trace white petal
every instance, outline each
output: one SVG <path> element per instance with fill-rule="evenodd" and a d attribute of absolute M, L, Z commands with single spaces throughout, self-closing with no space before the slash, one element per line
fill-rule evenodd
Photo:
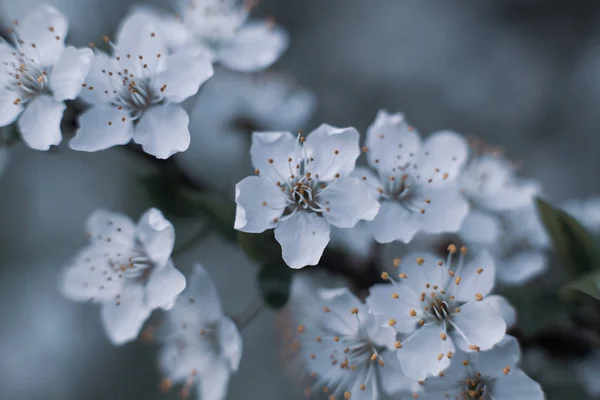
<path fill-rule="evenodd" d="M 497 276 L 500 281 L 508 285 L 515 285 L 522 284 L 538 276 L 545 271 L 547 264 L 547 258 L 544 252 L 537 250 L 524 250 L 504 259 L 498 261 Z"/>
<path fill-rule="evenodd" d="M 467 262 L 462 269 L 456 272 L 456 278 L 460 277 L 460 281 L 456 285 L 456 280 L 450 283 L 448 292 L 456 297 L 457 300 L 466 302 L 473 301 L 480 296 L 485 296 L 493 289 L 495 278 L 495 268 L 494 261 L 490 255 L 485 250 L 481 250 L 476 254 L 474 258 Z"/>
<path fill-rule="evenodd" d="M 274 182 L 286 182 L 294 172 L 293 166 L 301 160 L 296 159 L 295 149 L 297 141 L 291 133 L 287 132 L 257 132 L 252 134 L 252 143 L 250 151 L 253 167 L 259 170 L 261 175 L 270 179 Z M 292 157 L 292 162 L 287 161 Z"/>
<path fill-rule="evenodd" d="M 202 84 L 212 76 L 214 71 L 210 60 L 201 56 L 194 56 L 179 53 L 167 56 L 162 61 L 160 67 L 161 70 L 155 79 L 155 86 L 156 90 L 160 90 L 164 88 L 163 94 L 166 100 L 173 103 L 179 103 L 196 94 Z"/>
<path fill-rule="evenodd" d="M 452 340 L 443 340 L 440 338 L 441 330 L 437 324 L 433 323 L 421 327 L 413 334 L 411 338 L 402 343 L 402 347 L 396 352 L 401 363 L 402 369 L 407 376 L 416 380 L 422 380 L 429 375 L 435 375 L 447 368 L 450 364 L 450 360 L 447 356 L 448 352 L 454 353 L 455 349 Z"/>
<path fill-rule="evenodd" d="M 24 41 L 22 47 L 26 53 L 28 58 L 36 59 L 42 66 L 49 66 L 55 64 L 61 53 L 64 48 L 64 40 L 67 34 L 68 26 L 68 22 L 65 16 L 52 6 L 48 5 L 43 5 L 38 7 L 24 18 L 20 20 L 16 30 L 20 40 Z"/>
<path fill-rule="evenodd" d="M 353 171 L 357 159 L 360 154 L 359 141 L 359 133 L 353 128 L 339 128 L 327 124 L 323 124 L 308 135 L 304 144 L 309 156 L 315 160 L 310 163 L 309 169 L 320 181 L 329 181 L 334 179 L 338 174 L 343 177 L 348 175 Z"/>
<path fill-rule="evenodd" d="M 393 327 L 400 332 L 407 333 L 413 332 L 417 327 L 418 319 L 410 318 L 410 311 L 414 309 L 419 309 L 420 305 L 419 299 L 408 286 L 401 286 L 378 284 L 371 287 L 366 301 L 369 306 L 369 312 L 378 315 L 380 315 L 388 319 L 393 319 L 397 322 Z M 394 294 L 399 294 L 398 298 L 391 297 Z"/>
<path fill-rule="evenodd" d="M 421 221 L 423 214 L 410 212 L 404 208 L 396 201 L 389 201 L 383 200 L 380 205 L 379 212 L 371 224 L 375 240 L 380 243 L 388 243 L 397 240 L 407 243 L 411 241 L 414 236 L 421 228 Z"/>
<path fill-rule="evenodd" d="M 236 324 L 228 317 L 222 317 L 219 333 L 219 342 L 225 358 L 228 362 L 228 369 L 235 372 L 238 368 L 242 353 L 242 338 Z"/>
<path fill-rule="evenodd" d="M 120 56 L 122 67 L 129 69 L 131 71 L 139 71 L 143 70 L 142 63 L 139 58 L 141 55 L 150 66 L 156 63 L 157 54 L 166 55 L 166 48 L 164 40 L 161 36 L 156 34 L 160 29 L 156 21 L 148 18 L 147 12 L 137 8 L 122 21 L 116 36 L 116 43 L 115 56 Z M 132 57 L 127 57 L 128 53 Z"/>
<path fill-rule="evenodd" d="M 69 46 L 62 52 L 58 61 L 52 70 L 49 80 L 49 84 L 54 96 L 57 101 L 72 100 L 78 96 L 82 89 L 82 85 L 90 69 L 92 60 L 94 55 L 92 50 L 88 48 L 80 49 L 76 49 L 75 47 Z"/>
<path fill-rule="evenodd" d="M 129 248 L 135 247 L 135 232 L 136 228 L 134 222 L 128 217 L 122 214 L 103 210 L 95 210 L 88 218 L 86 225 L 86 230 L 92 243 L 104 244 L 109 243 L 120 245 Z"/>
<path fill-rule="evenodd" d="M 112 96 L 115 89 L 113 85 L 117 84 L 120 78 L 116 73 L 122 69 L 117 61 L 100 51 L 96 51 L 91 61 L 91 65 L 85 80 L 85 86 L 80 93 L 80 98 L 90 104 L 97 105 L 112 106 Z M 113 78 L 108 74 L 113 71 Z"/>
<path fill-rule="evenodd" d="M 172 253 L 175 239 L 175 233 L 173 225 L 169 222 L 159 210 L 155 208 L 151 208 L 141 216 L 136 232 L 139 240 L 144 247 L 146 253 L 154 263 L 160 266 L 166 265 L 168 260 Z"/>
<path fill-rule="evenodd" d="M 372 167 L 380 170 L 385 174 L 391 174 L 400 165 L 404 165 L 410 162 L 415 162 L 418 156 L 421 143 L 421 139 L 418 133 L 410 127 L 404 117 L 402 113 L 390 114 L 384 110 L 380 110 L 375 120 L 367 130 L 367 135 L 366 146 L 368 147 L 367 156 L 367 160 Z"/>
<path fill-rule="evenodd" d="M 468 156 L 468 146 L 466 140 L 460 135 L 454 132 L 448 131 L 440 131 L 430 135 L 423 143 L 418 161 L 418 169 L 420 177 L 420 181 L 433 187 L 441 186 L 456 179 L 458 176 Z M 432 183 L 428 183 L 430 178 Z"/>
<path fill-rule="evenodd" d="M 323 214 L 330 224 L 340 228 L 351 228 L 355 226 L 359 220 L 373 220 L 377 214 L 379 208 L 379 204 L 376 199 L 371 196 L 367 184 L 355 177 L 340 178 L 336 180 L 318 194 L 317 200 L 325 210 Z"/>
<path fill-rule="evenodd" d="M 308 265 L 316 265 L 319 261 L 323 252 L 329 241 L 330 237 L 330 226 L 326 219 L 311 212 L 298 211 L 294 216 L 280 220 L 275 228 L 275 237 L 282 247 L 282 256 L 287 265 L 294 269 L 298 269 Z"/>
<path fill-rule="evenodd" d="M 148 307 L 152 309 L 160 307 L 167 309 L 171 308 L 173 304 L 173 300 L 185 289 L 186 283 L 185 277 L 170 261 L 165 267 L 156 267 L 149 276 L 146 288 L 147 292 L 146 302 Z"/>
<path fill-rule="evenodd" d="M 144 304 L 144 292 L 142 286 L 137 284 L 131 284 L 125 286 L 119 300 L 109 301 L 103 304 L 101 314 L 103 323 L 110 340 L 115 345 L 121 345 L 125 343 L 136 339 L 145 321 L 151 315 L 151 309 Z"/>
<path fill-rule="evenodd" d="M 473 362 L 473 368 L 484 376 L 491 377 L 500 377 L 504 375 L 504 369 L 507 367 L 511 368 L 515 367 L 519 360 L 520 356 L 520 351 L 518 341 L 513 337 L 507 334 L 499 343 L 489 350 L 478 352 L 470 357 Z"/>
<path fill-rule="evenodd" d="M 501 228 L 498 218 L 495 217 L 477 210 L 471 210 L 463 221 L 459 233 L 460 235 L 466 243 L 490 244 L 494 243 L 499 239 Z"/>
<path fill-rule="evenodd" d="M 331 239 L 334 244 L 343 248 L 355 256 L 362 258 L 368 258 L 374 239 L 370 226 L 364 221 L 360 221 L 353 228 L 345 229 L 333 227 L 331 231 Z"/>
<path fill-rule="evenodd" d="M 194 264 L 193 275 L 189 278 L 186 290 L 180 297 L 181 300 L 176 303 L 176 308 L 182 307 L 186 308 L 191 308 L 195 318 L 197 318 L 202 321 L 218 321 L 223 317 L 223 313 L 218 293 L 216 288 L 209 274 L 201 264 Z M 177 311 L 173 308 L 172 312 Z"/>
<path fill-rule="evenodd" d="M 48 150 L 51 145 L 59 145 L 62 139 L 62 135 L 60 127 L 64 111 L 66 107 L 65 103 L 58 102 L 48 95 L 40 95 L 28 103 L 25 110 L 18 121 L 18 126 L 23 139 L 28 146 L 37 150 Z"/>
<path fill-rule="evenodd" d="M 483 300 L 483 302 L 488 304 L 495 309 L 498 314 L 502 316 L 506 324 L 508 329 L 512 328 L 516 324 L 517 320 L 517 312 L 515 308 L 503 297 L 499 295 L 487 295 Z"/>
<path fill-rule="evenodd" d="M 266 22 L 251 22 L 242 26 L 232 40 L 223 45 L 218 49 L 217 58 L 224 66 L 233 70 L 245 72 L 255 72 L 267 68 L 275 62 L 287 48 L 289 43 L 289 37 L 286 31 L 277 26 L 273 26 Z"/>
<path fill-rule="evenodd" d="M 367 310 L 363 305 L 345 286 L 344 288 L 326 289 L 319 290 L 319 297 L 322 303 L 322 307 L 327 307 L 331 310 L 333 318 L 322 318 L 323 326 L 330 331 L 338 333 L 345 336 L 353 336 L 358 335 L 359 329 L 359 319 L 349 311 L 355 307 L 358 311 L 358 318 L 363 318 L 363 314 L 367 314 Z"/>
<path fill-rule="evenodd" d="M 79 118 L 79 127 L 74 138 L 69 142 L 69 146 L 74 150 L 92 152 L 103 150 L 114 146 L 127 144 L 131 139 L 133 135 L 133 125 L 126 112 L 113 106 L 106 106 L 102 105 L 91 108 L 83 113 Z"/>
<path fill-rule="evenodd" d="M 189 123 L 189 118 L 187 113 L 180 105 L 166 103 L 166 104 L 153 107 L 148 110 L 144 113 L 135 129 L 134 136 L 134 141 L 142 146 L 145 152 L 155 156 L 160 159 L 166 159 L 175 153 L 187 150 L 190 143 L 190 136 L 188 127 Z"/>
<path fill-rule="evenodd" d="M 236 207 L 236 216 L 234 228 L 245 232 L 254 233 L 260 233 L 267 229 L 274 228 L 276 224 L 275 219 L 281 217 L 286 205 L 286 198 L 279 187 L 269 180 L 256 176 L 252 176 L 244 179 L 236 185 L 235 197 Z"/>
<path fill-rule="evenodd" d="M 0 127 L 6 126 L 12 123 L 16 120 L 23 110 L 23 106 L 22 103 L 15 104 L 15 96 L 6 92 L 0 92 Z"/>
<path fill-rule="evenodd" d="M 504 337 L 506 329 L 506 323 L 500 314 L 491 305 L 481 301 L 474 301 L 465 304 L 460 308 L 460 312 L 453 314 L 452 321 L 455 326 L 466 336 L 466 339 L 455 330 L 452 336 L 454 338 L 462 338 L 457 340 L 457 345 L 461 347 L 464 351 L 471 351 L 467 346 L 478 346 L 481 350 L 485 350 L 489 349 L 499 342 Z"/>
<path fill-rule="evenodd" d="M 540 385 L 529 377 L 520 369 L 515 369 L 506 376 L 501 378 L 496 381 L 492 388 L 491 395 L 494 400 L 511 400 L 515 399 L 534 400 L 543 400 L 545 397 Z"/>
<path fill-rule="evenodd" d="M 230 371 L 224 361 L 218 361 L 211 364 L 210 368 L 205 368 L 202 372 L 200 380 L 199 394 L 199 398 L 203 400 L 225 400 L 227 397 L 227 393 Z"/>
<path fill-rule="evenodd" d="M 411 379 L 404 374 L 399 361 L 394 353 L 387 351 L 383 353 L 385 358 L 384 357 L 385 367 L 378 369 L 380 376 L 382 386 L 384 390 L 388 395 L 392 395 L 398 392 L 413 392 L 417 391 L 419 385 L 416 380 Z"/>
<path fill-rule="evenodd" d="M 469 204 L 458 191 L 455 183 L 451 182 L 443 187 L 436 189 L 425 190 L 422 194 L 418 194 L 420 201 L 421 197 L 426 199 L 419 202 L 425 211 L 423 215 L 423 230 L 428 233 L 455 232 L 459 230 L 465 217 L 467 216 L 469 209 Z M 429 204 L 425 203 L 425 200 L 430 200 Z"/>

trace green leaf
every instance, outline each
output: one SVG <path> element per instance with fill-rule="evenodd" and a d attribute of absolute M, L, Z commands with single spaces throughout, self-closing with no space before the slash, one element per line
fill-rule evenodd
<path fill-rule="evenodd" d="M 555 208 L 544 200 L 537 198 L 536 203 L 539 213 L 548 233 L 551 237 L 554 249 L 572 277 L 576 278 L 600 267 L 600 253 L 596 244 L 595 239 L 579 222 L 562 210 Z"/>
<path fill-rule="evenodd" d="M 258 286 L 265 303 L 273 309 L 279 309 L 285 306 L 289 299 L 293 270 L 286 265 L 280 258 L 266 263 L 262 265 L 258 272 L 257 278 Z"/>
<path fill-rule="evenodd" d="M 591 273 L 587 274 L 580 278 L 568 284 L 561 289 L 562 296 L 570 299 L 575 297 L 577 293 L 581 292 L 597 299 L 600 300 L 600 271 L 597 270 Z"/>

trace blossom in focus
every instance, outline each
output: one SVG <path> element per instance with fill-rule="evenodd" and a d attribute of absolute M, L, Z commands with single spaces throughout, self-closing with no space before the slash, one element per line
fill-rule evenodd
<path fill-rule="evenodd" d="M 458 399 L 483 399 L 506 400 L 520 399 L 535 400 L 544 400 L 544 394 L 539 384 L 526 375 L 517 365 L 520 357 L 520 351 L 517 340 L 513 337 L 507 335 L 499 343 L 489 350 L 475 353 L 465 353 L 459 350 L 453 355 L 450 367 L 437 376 L 426 380 L 424 385 L 425 393 L 419 394 L 419 399 L 429 400 Z"/>
<path fill-rule="evenodd" d="M 419 386 L 417 382 L 406 377 L 402 371 L 395 352 L 400 344 L 396 339 L 396 332 L 392 327 L 383 325 L 375 315 L 369 313 L 367 307 L 361 302 L 346 288 L 337 289 L 321 289 L 318 300 L 321 304 L 317 311 L 321 314 L 316 324 L 300 324 L 297 328 L 300 345 L 299 349 L 306 368 L 314 379 L 314 383 L 309 391 L 328 393 L 335 398 L 346 398 L 370 400 L 377 399 L 384 393 L 388 395 L 416 390 Z"/>
<path fill-rule="evenodd" d="M 392 284 L 379 284 L 371 287 L 367 301 L 371 313 L 385 317 L 387 325 L 395 327 L 398 332 L 402 334 L 398 354 L 404 373 L 411 378 L 421 380 L 430 375 L 437 375 L 449 366 L 454 352 L 458 349 L 468 352 L 487 350 L 500 341 L 505 333 L 506 325 L 497 301 L 490 303 L 486 297 L 493 287 L 495 271 L 493 260 L 486 252 L 480 252 L 468 262 L 464 261 L 466 248 L 457 249 L 455 245 L 450 245 L 447 260 L 441 260 L 433 254 L 422 255 L 408 254 L 403 263 L 398 258 L 394 263 L 402 272 L 395 276 L 384 271 L 382 278 L 391 280 Z"/>
<path fill-rule="evenodd" d="M 458 134 L 448 131 L 437 132 L 422 141 L 420 135 L 407 123 L 402 114 L 390 114 L 385 111 L 379 111 L 375 121 L 368 129 L 366 142 L 368 163 L 375 171 L 364 169 L 357 169 L 355 174 L 360 174 L 380 198 L 381 208 L 371 225 L 375 239 L 382 244 L 396 240 L 409 243 L 418 231 L 430 233 L 453 232 L 459 229 L 462 221 L 468 211 L 468 205 L 457 190 L 456 181 L 468 154 L 466 141 Z"/>
<path fill-rule="evenodd" d="M 190 129 L 192 133 L 192 142 L 188 151 L 178 154 L 176 158 L 179 165 L 190 175 L 202 183 L 223 191 L 231 192 L 236 183 L 246 175 L 251 165 L 249 151 L 252 133 L 256 131 L 273 131 L 302 126 L 306 123 L 314 111 L 316 102 L 314 94 L 310 91 L 300 87 L 290 78 L 281 74 L 265 73 L 257 75 L 241 74 L 221 69 L 204 86 L 191 112 Z"/>
<path fill-rule="evenodd" d="M 168 43 L 174 52 L 184 52 L 192 54 L 202 54 L 208 57 L 214 63 L 219 63 L 229 69 L 244 72 L 254 72 L 265 69 L 274 63 L 288 47 L 289 39 L 287 32 L 270 20 L 260 21 L 249 19 L 250 11 L 253 5 L 252 1 L 228 0 L 175 0 L 177 18 L 173 16 L 161 18 L 164 31 L 168 36 Z"/>
<path fill-rule="evenodd" d="M 244 232 L 259 233 L 274 227 L 276 239 L 282 247 L 282 256 L 287 265 L 295 269 L 317 264 L 330 239 L 330 227 L 351 228 L 360 220 L 373 220 L 379 208 L 379 204 L 372 196 L 365 183 L 358 178 L 350 176 L 360 152 L 358 144 L 359 134 L 354 128 L 337 128 L 324 123 L 305 138 L 299 134 L 297 138 L 288 132 L 261 132 L 253 134 L 251 152 L 252 163 L 258 176 L 247 177 L 236 185 L 235 199 L 237 207 L 234 228 Z"/>
<path fill-rule="evenodd" d="M 37 150 L 48 150 L 51 145 L 57 145 L 63 140 L 60 125 L 66 106 L 63 101 L 76 99 L 81 90 L 81 85 L 89 71 L 93 54 L 90 49 L 78 49 L 72 46 L 64 47 L 68 28 L 68 21 L 60 12 L 50 5 L 44 5 L 37 8 L 8 30 L 9 43 L 0 38 L 0 127 L 9 125 L 18 120 L 17 124 L 24 142 L 30 147 Z"/>
<path fill-rule="evenodd" d="M 207 272 L 200 264 L 194 266 L 194 272 L 185 291 L 180 295 L 174 306 L 167 314 L 166 324 L 160 333 L 162 345 L 159 356 L 160 367 L 165 377 L 163 384 L 167 388 L 174 383 L 183 383 L 182 397 L 186 398 L 192 388 L 197 388 L 198 398 L 204 400 L 226 400 L 228 383 L 231 373 L 237 371 L 242 351 L 242 339 L 235 323 L 223 313 L 217 291 Z"/>
<path fill-rule="evenodd" d="M 146 320 L 154 309 L 159 308 L 168 309 L 173 306 L 176 297 L 186 286 L 185 277 L 174 266 L 170 258 L 173 248 L 175 237 L 174 228 L 158 209 L 151 209 L 142 215 L 137 225 L 130 219 L 124 215 L 101 210 L 94 212 L 87 221 L 87 228 L 90 244 L 82 249 L 68 265 L 59 283 L 62 293 L 69 298 L 78 301 L 91 301 L 102 306 L 101 315 L 103 324 L 110 339 L 114 344 L 119 345 L 135 339 Z"/>
<path fill-rule="evenodd" d="M 112 48 L 112 57 L 97 50 L 92 61 L 92 67 L 83 87 L 82 98 L 92 106 L 79 117 L 79 128 L 70 143 L 71 149 L 85 151 L 99 151 L 113 146 L 126 144 L 132 139 L 143 147 L 144 151 L 161 159 L 165 159 L 178 152 L 184 151 L 190 146 L 189 115 L 179 103 L 196 94 L 200 87 L 213 73 L 212 65 L 208 59 L 200 55 L 180 54 L 168 54 L 165 42 L 157 26 L 139 13 L 133 13 L 121 25 L 114 44 L 106 37 L 105 42 Z"/>

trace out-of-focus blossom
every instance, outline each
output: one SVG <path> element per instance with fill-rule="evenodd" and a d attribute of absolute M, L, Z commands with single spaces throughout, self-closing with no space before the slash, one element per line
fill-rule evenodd
<path fill-rule="evenodd" d="M 361 302 L 346 288 L 320 290 L 317 302 L 321 303 L 317 309 L 321 315 L 315 323 L 299 324 L 297 328 L 300 340 L 300 351 L 306 367 L 315 381 L 311 390 L 328 393 L 336 398 L 377 399 L 384 393 L 393 394 L 403 391 L 407 392 L 417 389 L 418 384 L 404 375 L 398 359 L 394 353 L 400 344 L 396 339 L 396 332 L 392 327 L 383 325 L 375 315 L 369 313 L 367 307 Z"/>
<path fill-rule="evenodd" d="M 119 345 L 135 339 L 145 321 L 156 308 L 168 309 L 173 306 L 176 296 L 186 287 L 185 277 L 174 266 L 170 258 L 175 238 L 174 228 L 158 209 L 150 209 L 140 219 L 137 225 L 130 219 L 124 215 L 101 210 L 94 212 L 87 221 L 87 230 L 91 243 L 81 250 L 68 265 L 59 283 L 60 288 L 64 295 L 76 301 L 91 301 L 102 305 L 102 320 L 110 340 L 115 344 Z"/>
<path fill-rule="evenodd" d="M 402 114 L 391 114 L 380 110 L 375 121 L 369 128 L 367 134 L 367 159 L 371 167 L 375 169 L 376 175 L 366 169 L 357 169 L 355 174 L 362 174 L 362 179 L 369 184 L 375 195 L 380 195 L 381 209 L 371 225 L 375 239 L 382 244 L 396 240 L 409 243 L 419 230 L 431 233 L 452 232 L 458 230 L 468 211 L 468 204 L 460 195 L 457 189 L 456 180 L 468 154 L 466 141 L 459 135 L 453 132 L 445 131 L 435 133 L 423 141 L 418 133 L 407 123 Z"/>
<path fill-rule="evenodd" d="M 178 104 L 196 94 L 200 87 L 213 73 L 212 65 L 208 59 L 200 55 L 180 54 L 168 55 L 165 41 L 156 25 L 139 13 L 134 13 L 122 23 L 115 44 L 104 38 L 114 51 L 112 57 L 99 51 L 94 55 L 90 72 L 84 84 L 82 98 L 93 106 L 79 117 L 80 126 L 70 144 L 71 149 L 86 151 L 99 151 L 113 146 L 126 144 L 132 139 L 143 147 L 144 151 L 158 158 L 164 159 L 188 148 L 190 141 L 188 113 Z"/>
<path fill-rule="evenodd" d="M 177 160 L 187 173 L 202 183 L 217 189 L 231 191 L 234 185 L 246 175 L 250 167 L 249 150 L 252 133 L 256 131 L 270 131 L 281 130 L 291 127 L 301 128 L 307 121 L 315 108 L 316 101 L 313 93 L 297 86 L 293 80 L 285 76 L 271 73 L 256 75 L 241 74 L 220 70 L 203 88 L 191 113 L 190 128 L 193 138 L 188 151 L 177 155 Z"/>
<path fill-rule="evenodd" d="M 600 233 L 600 197 L 596 196 L 593 196 L 585 199 L 571 199 L 565 202 L 562 207 L 569 214 L 580 222 L 590 233 L 595 234 Z"/>
<path fill-rule="evenodd" d="M 200 264 L 194 266 L 194 272 L 185 291 L 181 294 L 174 306 L 167 314 L 167 321 L 161 333 L 162 347 L 159 357 L 161 370 L 166 377 L 164 383 L 168 388 L 172 383 L 183 383 L 182 397 L 186 397 L 192 388 L 196 387 L 198 398 L 204 400 L 224 400 L 227 396 L 227 389 L 230 375 L 238 369 L 242 351 L 242 339 L 235 323 L 223 313 L 217 291 L 208 273 Z"/>
<path fill-rule="evenodd" d="M 519 399 L 534 400 L 544 400 L 544 394 L 539 384 L 526 375 L 517 365 L 520 357 L 520 352 L 517 340 L 511 336 L 506 337 L 490 350 L 473 353 L 465 353 L 459 350 L 453 355 L 450 367 L 435 377 L 426 380 L 424 386 L 426 392 L 419 395 L 419 399 L 431 400 L 456 399 L 484 399 L 507 400 Z"/>
<path fill-rule="evenodd" d="M 341 228 L 352 228 L 360 220 L 373 220 L 379 208 L 379 204 L 371 195 L 366 184 L 357 178 L 349 176 L 353 170 L 360 151 L 358 144 L 359 134 L 354 128 L 337 128 L 324 123 L 305 138 L 300 134 L 296 139 L 290 132 L 266 132 L 254 133 L 251 151 L 252 164 L 256 169 L 258 176 L 247 177 L 236 185 L 236 210 L 235 229 L 250 233 L 258 233 L 274 228 L 276 240 L 281 244 L 283 260 L 292 268 L 301 268 L 308 265 L 316 265 L 329 241 L 331 225 Z"/>
<path fill-rule="evenodd" d="M 436 375 L 448 367 L 457 348 L 469 352 L 489 349 L 501 340 L 505 333 L 506 325 L 499 308 L 489 302 L 486 297 L 494 285 L 494 264 L 492 258 L 485 252 L 480 252 L 465 265 L 464 257 L 467 248 L 462 248 L 456 261 L 457 246 L 450 245 L 448 259 L 443 261 L 433 254 L 428 254 L 423 257 L 412 254 L 407 255 L 402 265 L 408 264 L 396 278 L 384 272 L 383 278 L 392 280 L 393 284 L 381 284 L 373 286 L 367 299 L 371 313 L 385 317 L 389 325 L 395 327 L 398 332 L 405 335 L 399 347 L 398 354 L 403 370 L 410 378 L 422 380 L 429 375 Z M 395 263 L 400 266 L 400 259 Z"/>
<path fill-rule="evenodd" d="M 595 351 L 579 364 L 578 372 L 578 376 L 584 388 L 589 395 L 595 397 L 600 397 L 600 382 L 598 378 L 600 375 L 600 351 Z"/>
<path fill-rule="evenodd" d="M 89 71 L 93 54 L 91 49 L 77 49 L 71 46 L 65 47 L 65 39 L 68 28 L 68 22 L 64 16 L 52 6 L 46 5 L 38 7 L 22 20 L 17 22 L 9 31 L 10 43 L 0 39 L 0 127 L 9 125 L 18 120 L 18 128 L 25 143 L 30 147 L 37 150 L 48 150 L 51 145 L 57 145 L 63 140 L 60 125 L 66 106 L 63 101 L 75 99 L 80 94 L 82 84 Z"/>

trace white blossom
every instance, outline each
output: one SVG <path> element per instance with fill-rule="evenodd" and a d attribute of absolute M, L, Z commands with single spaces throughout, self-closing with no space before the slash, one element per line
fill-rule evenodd
<path fill-rule="evenodd" d="M 579 222 L 592 234 L 600 234 L 600 197 L 596 196 L 593 196 L 585 199 L 571 199 L 566 201 L 561 208 L 565 210 L 569 214 Z"/>
<path fill-rule="evenodd" d="M 96 211 L 88 218 L 87 225 L 90 244 L 82 249 L 68 265 L 60 281 L 60 288 L 64 295 L 76 301 L 90 301 L 102 305 L 102 321 L 111 341 L 118 345 L 135 339 L 145 321 L 154 309 L 159 308 L 167 309 L 173 306 L 176 297 L 185 287 L 185 277 L 174 266 L 170 258 L 175 238 L 174 228 L 158 209 L 149 209 L 140 219 L 137 225 L 130 219 L 124 215 L 101 210 Z"/>
<path fill-rule="evenodd" d="M 544 394 L 539 384 L 526 375 L 517 365 L 520 357 L 520 352 L 517 340 L 511 336 L 506 337 L 490 350 L 473 353 L 465 353 L 459 350 L 453 355 L 451 366 L 436 377 L 425 380 L 425 393 L 419 395 L 419 399 L 429 400 L 458 399 L 483 399 L 506 400 L 520 399 L 527 400 L 544 400 Z"/>
<path fill-rule="evenodd" d="M 281 74 L 267 73 L 256 75 L 234 73 L 221 69 L 207 82 L 200 94 L 190 115 L 190 129 L 192 133 L 192 142 L 188 151 L 177 155 L 176 159 L 189 175 L 213 188 L 231 192 L 235 184 L 245 176 L 251 165 L 249 154 L 251 134 L 256 131 L 272 131 L 303 126 L 314 111 L 316 102 L 314 94 L 310 91 L 300 87 L 290 78 Z"/>
<path fill-rule="evenodd" d="M 50 5 L 44 5 L 36 8 L 22 20 L 17 22 L 14 27 L 9 29 L 9 43 L 0 39 L 0 127 L 9 125 L 17 120 L 19 130 L 24 141 L 29 147 L 39 150 L 48 150 L 51 145 L 57 145 L 63 140 L 60 126 L 66 106 L 63 101 L 76 99 L 81 90 L 81 85 L 89 70 L 93 54 L 90 49 L 77 49 L 71 46 L 65 47 L 65 39 L 68 28 L 68 21 L 60 12 Z"/>
<path fill-rule="evenodd" d="M 112 56 L 98 51 L 93 58 L 91 70 L 83 86 L 82 98 L 93 106 L 79 117 L 80 126 L 70 144 L 71 149 L 86 151 L 99 151 L 113 146 L 126 144 L 132 139 L 143 147 L 144 151 L 158 158 L 165 159 L 178 152 L 184 151 L 190 146 L 189 115 L 179 103 L 196 94 L 200 86 L 214 73 L 210 61 L 203 56 L 184 54 L 167 54 L 166 44 L 157 27 L 140 13 L 133 13 L 123 23 L 118 31 L 115 45 L 106 37 L 105 42 L 112 48 Z"/>
<path fill-rule="evenodd" d="M 486 297 L 494 285 L 494 264 L 492 258 L 485 252 L 480 252 L 465 265 L 464 258 L 465 248 L 461 248 L 460 254 L 456 257 L 457 247 L 450 244 L 447 261 L 442 261 L 432 253 L 418 258 L 415 254 L 408 254 L 402 264 L 397 259 L 394 265 L 403 265 L 402 272 L 394 278 L 385 271 L 383 277 L 391 280 L 393 284 L 379 284 L 372 287 L 367 302 L 370 307 L 370 312 L 385 317 L 388 324 L 404 335 L 398 354 L 404 373 L 414 379 L 423 379 L 430 375 L 436 375 L 449 366 L 453 354 L 457 348 L 467 352 L 485 350 L 490 348 L 501 340 L 505 333 L 506 325 L 497 303 L 491 304 Z"/>
<path fill-rule="evenodd" d="M 185 291 L 180 295 L 174 306 L 167 314 L 166 325 L 162 328 L 162 346 L 159 357 L 159 364 L 169 386 L 173 383 L 184 383 L 181 394 L 185 398 L 191 389 L 196 387 L 198 398 L 204 400 L 224 400 L 227 396 L 227 389 L 230 375 L 238 369 L 242 350 L 242 339 L 235 323 L 223 313 L 217 291 L 207 272 L 200 264 L 194 266 L 194 272 Z"/>
<path fill-rule="evenodd" d="M 468 205 L 459 193 L 456 184 L 456 180 L 467 157 L 467 146 L 465 140 L 458 134 L 448 131 L 437 132 L 422 141 L 418 133 L 408 125 L 402 114 L 389 114 L 385 111 L 379 111 L 376 120 L 369 128 L 367 134 L 367 158 L 369 165 L 375 169 L 375 175 L 370 170 L 362 169 L 356 171 L 381 197 L 381 209 L 371 224 L 374 236 L 378 242 L 385 243 L 397 240 L 408 243 L 419 230 L 429 233 L 454 232 L 459 229 L 462 221 L 468 211 Z"/>
<path fill-rule="evenodd" d="M 400 343 L 396 339 L 396 332 L 391 326 L 383 326 L 376 316 L 369 313 L 367 307 L 361 302 L 346 288 L 322 289 L 317 299 L 321 304 L 317 311 L 321 314 L 316 323 L 299 324 L 297 328 L 300 344 L 299 350 L 306 367 L 315 381 L 310 391 L 327 393 L 336 398 L 374 400 L 379 398 L 383 393 L 391 395 L 402 391 L 409 392 L 418 388 L 417 382 L 406 377 L 401 370 L 400 364 L 395 352 Z"/>
<path fill-rule="evenodd" d="M 246 178 L 237 184 L 235 198 L 237 206 L 236 212 L 235 229 L 250 233 L 259 233 L 274 227 L 276 240 L 280 243 L 284 260 L 291 268 L 301 268 L 307 265 L 316 265 L 330 239 L 330 225 L 342 228 L 351 228 L 361 219 L 370 220 L 374 218 L 380 206 L 371 195 L 365 184 L 360 179 L 350 176 L 360 152 L 358 144 L 359 134 L 354 128 L 337 128 L 324 123 L 305 139 L 301 134 L 296 139 L 290 132 L 261 132 L 253 134 L 251 152 L 252 163 L 258 175 Z"/>

